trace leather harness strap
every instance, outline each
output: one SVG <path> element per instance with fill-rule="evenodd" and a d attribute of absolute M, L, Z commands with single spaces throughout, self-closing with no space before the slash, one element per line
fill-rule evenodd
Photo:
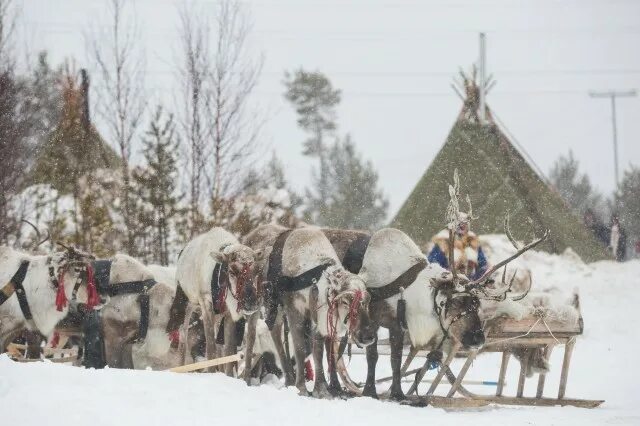
<path fill-rule="evenodd" d="M 276 284 L 282 275 L 282 263 L 283 251 L 284 245 L 288 237 L 293 230 L 289 229 L 279 234 L 275 241 L 271 252 L 269 256 L 268 270 L 267 275 L 267 281 Z"/>
<path fill-rule="evenodd" d="M 99 260 L 93 262 L 94 276 L 98 292 L 102 295 L 115 296 L 129 294 L 139 294 L 138 301 L 140 309 L 140 320 L 137 340 L 139 341 L 145 338 L 148 330 L 150 310 L 150 298 L 147 292 L 157 283 L 155 279 L 151 278 L 145 280 L 115 283 L 110 283 L 110 273 L 112 260 Z"/>
<path fill-rule="evenodd" d="M 428 265 L 427 259 L 421 258 L 418 262 L 390 283 L 381 287 L 368 287 L 367 290 L 370 293 L 372 301 L 380 301 L 396 295 L 400 293 L 401 288 L 406 289 L 415 281 L 419 273 Z"/>
<path fill-rule="evenodd" d="M 343 258 L 342 263 L 346 270 L 354 274 L 358 274 L 362 266 L 364 255 L 367 249 L 371 236 L 366 234 L 362 234 L 357 236 L 355 240 L 350 244 Z"/>
<path fill-rule="evenodd" d="M 326 264 L 321 264 L 294 277 L 283 276 L 279 277 L 277 284 L 279 291 L 286 292 L 293 292 L 307 288 L 317 283 L 322 274 L 328 267 L 332 265 L 331 263 L 324 263 Z"/>
<path fill-rule="evenodd" d="M 225 297 L 224 293 L 227 289 L 228 279 L 228 265 L 225 263 L 216 263 L 212 275 L 210 283 L 212 300 L 214 313 L 219 314 L 225 310 L 223 303 Z"/>
<path fill-rule="evenodd" d="M 33 317 L 26 297 L 26 293 L 23 284 L 30 262 L 26 260 L 23 260 L 15 274 L 10 280 L 0 291 L 0 306 L 15 293 L 18 299 L 19 305 L 24 316 L 27 321 L 31 321 Z"/>

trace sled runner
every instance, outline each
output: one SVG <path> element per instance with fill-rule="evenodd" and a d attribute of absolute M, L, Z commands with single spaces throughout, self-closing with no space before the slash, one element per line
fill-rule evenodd
<path fill-rule="evenodd" d="M 594 408 L 599 406 L 605 401 L 567 398 L 566 393 L 570 363 L 577 336 L 583 333 L 583 323 L 581 315 L 578 324 L 573 326 L 550 320 L 527 318 L 519 321 L 509 318 L 501 318 L 490 321 L 487 327 L 487 338 L 482 348 L 476 351 L 466 352 L 460 351 L 460 345 L 456 344 L 439 367 L 425 395 L 418 396 L 418 386 L 423 380 L 429 368 L 429 360 L 418 370 L 409 370 L 409 366 L 416 356 L 424 355 L 428 352 L 411 347 L 402 366 L 401 375 L 405 377 L 415 375 L 414 381 L 407 393 L 408 403 L 419 405 L 431 405 L 441 408 L 469 408 L 492 404 L 536 406 L 572 406 L 584 408 Z M 557 396 L 553 398 L 544 396 L 544 392 L 547 374 L 539 373 L 535 396 L 524 396 L 528 357 L 523 357 L 518 377 L 515 397 L 503 395 L 506 379 L 507 367 L 514 351 L 519 350 L 531 351 L 541 349 L 547 361 L 555 347 L 564 347 L 564 353 Z M 491 395 L 474 393 L 466 388 L 464 379 L 478 355 L 487 352 L 502 353 L 501 361 L 495 393 Z M 343 360 L 340 359 L 337 366 L 339 375 L 347 389 L 357 394 L 362 393 L 360 385 L 351 379 Z M 444 377 L 451 384 L 445 396 L 434 394 Z M 455 357 L 467 358 L 456 375 L 451 368 L 451 363 Z M 389 377 L 377 379 L 377 383 L 388 381 Z"/>

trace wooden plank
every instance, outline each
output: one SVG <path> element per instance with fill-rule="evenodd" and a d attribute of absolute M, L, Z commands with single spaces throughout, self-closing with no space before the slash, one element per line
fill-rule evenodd
<path fill-rule="evenodd" d="M 515 397 L 479 397 L 476 399 L 491 403 L 510 405 L 537 406 L 572 406 L 582 408 L 596 408 L 606 401 L 602 400 L 563 399 L 547 398 Z"/>
<path fill-rule="evenodd" d="M 542 398 L 543 396 L 546 377 L 546 373 L 540 373 L 539 375 L 537 388 L 536 395 L 537 398 Z M 551 344 L 546 347 L 543 354 L 545 361 L 547 361 L 547 363 L 549 359 L 554 346 L 555 345 Z"/>
<path fill-rule="evenodd" d="M 575 344 L 575 340 L 572 340 L 566 344 L 565 347 L 563 362 L 560 381 L 558 394 L 558 398 L 560 399 L 564 398 L 565 394 L 568 376 L 568 372 L 571 358 L 573 350 Z"/>
<path fill-rule="evenodd" d="M 185 365 L 171 368 L 164 371 L 181 373 L 194 371 L 206 368 L 229 363 L 234 362 L 240 361 L 243 357 L 243 353 L 236 353 L 236 354 L 227 356 Z"/>
<path fill-rule="evenodd" d="M 459 372 L 455 381 L 452 385 L 446 397 L 453 397 L 460 386 L 464 377 L 466 374 L 473 361 L 476 357 L 479 351 L 472 352 Z"/>
<path fill-rule="evenodd" d="M 505 383 L 505 378 L 509 360 L 510 358 L 510 351 L 507 350 L 503 352 L 502 357 L 501 365 L 499 374 L 498 383 L 496 390 L 496 396 L 500 396 L 502 395 Z"/>
<path fill-rule="evenodd" d="M 48 358 L 30 359 L 22 358 L 18 359 L 14 359 L 14 361 L 24 363 L 39 362 L 43 362 L 45 361 L 53 363 L 60 363 L 73 362 L 77 361 L 77 356 L 66 356 L 68 357 L 56 358 Z"/>
<path fill-rule="evenodd" d="M 456 342 L 453 347 L 451 351 L 444 362 L 440 367 L 436 376 L 427 393 L 427 395 L 432 395 L 434 392 L 449 366 L 455 356 L 456 352 L 460 349 L 461 345 L 459 342 Z M 419 381 L 424 377 L 424 373 L 419 377 Z M 418 382 L 414 383 L 416 390 L 417 394 L 417 388 Z"/>
<path fill-rule="evenodd" d="M 490 402 L 479 399 L 461 398 L 456 398 L 444 397 L 435 395 L 432 395 L 425 397 L 427 402 L 435 408 L 453 409 L 477 408 L 489 405 Z"/>

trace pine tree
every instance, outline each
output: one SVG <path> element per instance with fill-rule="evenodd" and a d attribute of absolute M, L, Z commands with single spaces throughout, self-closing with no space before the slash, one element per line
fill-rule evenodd
<path fill-rule="evenodd" d="M 378 175 L 371 162 L 364 162 L 357 152 L 351 139 L 348 134 L 343 142 L 337 142 L 333 145 L 329 154 L 331 192 L 329 199 L 326 216 L 320 218 L 322 224 L 345 229 L 374 229 L 382 223 L 386 216 L 389 204 L 387 199 L 378 187 Z"/>
<path fill-rule="evenodd" d="M 178 168 L 175 154 L 178 144 L 173 116 L 165 114 L 162 108 L 158 106 L 143 140 L 143 153 L 147 164 L 146 168 L 134 171 L 134 179 L 138 187 L 137 191 L 142 203 L 148 205 L 147 209 L 138 209 L 138 222 L 151 228 L 152 241 L 143 241 L 143 245 L 152 247 L 152 260 L 163 265 L 169 264 L 169 251 L 171 239 L 175 228 L 174 222 L 180 210 L 178 205 L 180 198 L 177 194 Z M 145 238 L 146 232 L 141 232 L 138 238 Z"/>
<path fill-rule="evenodd" d="M 631 241 L 635 241 L 640 240 L 640 168 L 632 165 L 630 169 L 625 172 L 616 192 L 614 199 L 614 204 L 615 208 L 614 213 L 618 213 L 622 225 L 632 237 Z"/>
<path fill-rule="evenodd" d="M 550 179 L 552 184 L 571 209 L 577 214 L 582 216 L 587 209 L 603 213 L 604 205 L 602 197 L 592 186 L 588 176 L 579 172 L 579 163 L 574 157 L 571 150 L 567 156 L 561 156 L 557 159 L 552 168 L 550 174 Z"/>
<path fill-rule="evenodd" d="M 292 74 L 286 72 L 284 83 L 286 88 L 285 97 L 294 107 L 298 116 L 297 122 L 300 128 L 311 135 L 303 144 L 304 148 L 303 155 L 319 159 L 319 171 L 313 171 L 313 187 L 307 191 L 313 199 L 319 201 L 307 207 L 306 216 L 313 221 L 317 221 L 318 217 L 326 215 L 325 210 L 330 192 L 329 185 L 329 179 L 328 148 L 326 138 L 334 136 L 337 125 L 336 120 L 336 108 L 341 99 L 340 90 L 334 89 L 329 79 L 320 72 L 308 72 L 301 69 Z"/>

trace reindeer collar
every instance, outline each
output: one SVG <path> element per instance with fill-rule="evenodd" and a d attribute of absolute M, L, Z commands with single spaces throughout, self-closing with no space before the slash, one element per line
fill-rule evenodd
<path fill-rule="evenodd" d="M 26 297 L 26 293 L 23 284 L 30 262 L 26 260 L 23 260 L 18 269 L 14 275 L 7 284 L 4 285 L 0 290 L 0 306 L 5 302 L 15 293 L 18 299 L 19 305 L 22 312 L 29 325 L 34 326 L 33 321 L 33 317 Z"/>
<path fill-rule="evenodd" d="M 392 282 L 381 287 L 372 287 L 366 288 L 371 296 L 371 301 L 378 301 L 386 299 L 401 293 L 402 290 L 407 288 L 414 283 L 421 271 L 425 269 L 428 263 L 426 259 L 421 258 L 416 264 L 411 267 Z"/>

